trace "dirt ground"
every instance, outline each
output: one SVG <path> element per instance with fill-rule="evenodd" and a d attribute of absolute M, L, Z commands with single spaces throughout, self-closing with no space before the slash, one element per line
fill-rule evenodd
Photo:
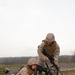
<path fill-rule="evenodd" d="M 69 71 L 65 71 L 61 72 L 64 74 L 62 75 L 75 75 L 75 70 L 71 70 Z"/>

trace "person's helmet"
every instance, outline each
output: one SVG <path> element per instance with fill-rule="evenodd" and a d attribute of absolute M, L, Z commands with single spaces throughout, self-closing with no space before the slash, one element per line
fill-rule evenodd
<path fill-rule="evenodd" d="M 48 33 L 45 39 L 47 42 L 51 42 L 55 41 L 55 37 L 53 33 Z"/>
<path fill-rule="evenodd" d="M 27 64 L 30 65 L 37 64 L 37 62 L 36 58 L 32 58 L 30 59 L 29 59 Z"/>

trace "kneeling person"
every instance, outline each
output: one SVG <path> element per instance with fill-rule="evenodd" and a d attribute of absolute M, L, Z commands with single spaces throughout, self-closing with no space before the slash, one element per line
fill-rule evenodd
<path fill-rule="evenodd" d="M 37 66 L 36 67 L 37 61 L 35 58 L 30 58 L 32 59 L 29 59 L 28 63 L 26 64 L 28 65 L 26 65 L 20 69 L 20 71 L 15 75 L 31 75 L 35 73 L 35 70 Z"/>

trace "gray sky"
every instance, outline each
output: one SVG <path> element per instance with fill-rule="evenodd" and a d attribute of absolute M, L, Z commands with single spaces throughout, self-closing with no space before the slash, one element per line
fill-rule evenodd
<path fill-rule="evenodd" d="M 54 33 L 54 34 L 59 45 L 61 50 L 60 53 L 60 55 L 72 55 L 75 50 L 75 0 L 0 0 L 0 57 L 7 57 L 24 56 L 37 56 L 37 47 L 46 36 L 48 32 Z"/>

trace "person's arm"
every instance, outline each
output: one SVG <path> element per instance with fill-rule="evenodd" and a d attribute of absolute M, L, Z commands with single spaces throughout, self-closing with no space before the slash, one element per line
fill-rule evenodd
<path fill-rule="evenodd" d="M 38 48 L 37 52 L 40 58 L 44 60 L 45 60 L 49 57 L 47 57 L 42 53 L 43 49 L 43 48 L 45 44 L 43 41 L 38 47 Z"/>
<path fill-rule="evenodd" d="M 60 48 L 58 44 L 57 45 L 57 49 L 56 49 L 54 54 L 54 58 L 56 65 L 58 62 L 58 60 L 60 52 Z"/>

